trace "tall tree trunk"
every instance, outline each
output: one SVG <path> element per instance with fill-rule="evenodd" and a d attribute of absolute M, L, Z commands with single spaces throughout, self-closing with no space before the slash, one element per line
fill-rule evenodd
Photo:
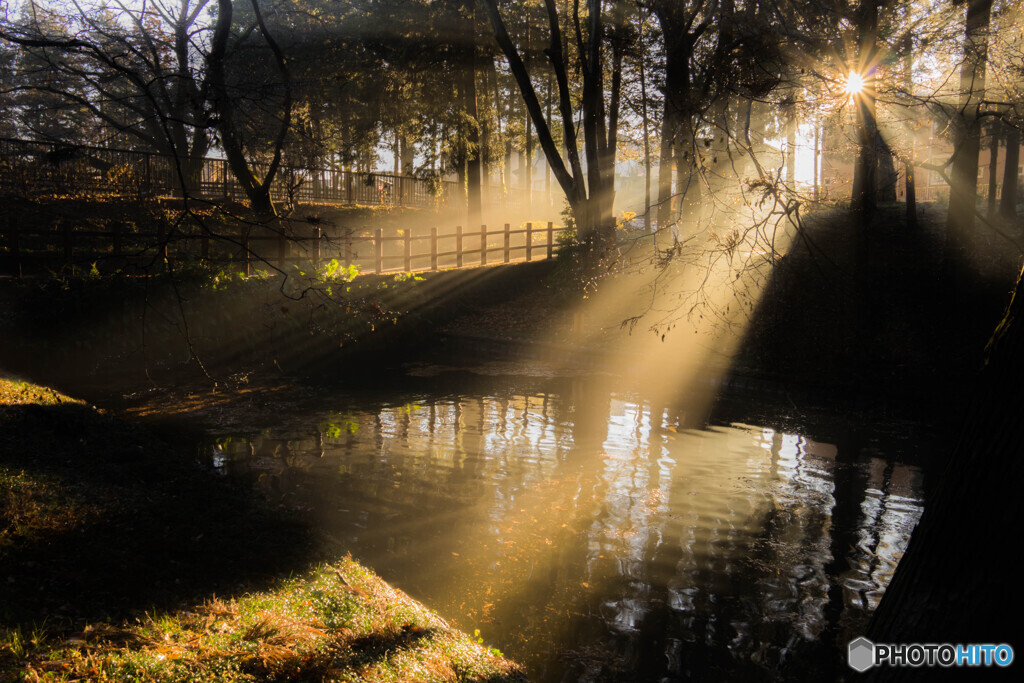
<path fill-rule="evenodd" d="M 792 189 L 795 188 L 796 143 L 798 123 L 797 116 L 797 111 L 795 103 L 790 103 L 785 108 L 786 151 L 785 162 L 785 177 L 787 186 Z"/>
<path fill-rule="evenodd" d="M 877 184 L 877 195 L 879 202 L 893 203 L 896 201 L 898 177 L 893 152 L 882 136 L 880 131 L 876 130 L 877 168 L 876 174 Z"/>
<path fill-rule="evenodd" d="M 645 66 L 642 54 L 639 61 L 639 67 L 641 87 L 641 109 L 644 147 L 644 228 L 647 233 L 651 232 L 651 165 L 650 142 Z"/>
<path fill-rule="evenodd" d="M 820 114 L 816 114 L 814 122 L 813 159 L 813 185 L 812 196 L 814 201 L 819 201 L 820 154 L 821 136 L 821 123 Z"/>
<path fill-rule="evenodd" d="M 877 137 L 875 80 L 871 68 L 876 50 L 878 14 L 877 0 L 861 0 L 859 12 L 860 45 L 858 59 L 858 71 L 864 79 L 865 85 L 860 93 L 855 94 L 858 116 L 858 138 L 859 146 L 854 175 L 851 200 L 851 208 L 857 216 L 858 226 L 867 226 L 873 220 L 877 203 L 877 185 L 876 181 L 877 159 Z"/>
<path fill-rule="evenodd" d="M 411 176 L 414 172 L 415 146 L 408 134 L 402 134 L 399 139 L 400 143 L 400 156 L 401 174 Z"/>
<path fill-rule="evenodd" d="M 676 141 L 675 155 L 676 163 L 676 187 L 675 194 L 679 202 L 678 219 L 685 224 L 687 232 L 692 233 L 696 231 L 701 217 L 702 180 L 700 155 L 702 154 L 702 146 L 696 138 L 693 116 L 688 116 L 683 119 L 682 133 Z"/>
<path fill-rule="evenodd" d="M 218 117 L 218 129 L 228 164 L 249 200 L 252 211 L 262 219 L 273 219 L 278 215 L 271 196 L 270 189 L 281 162 L 284 144 L 290 128 L 292 106 L 290 76 L 283 53 L 265 25 L 258 1 L 252 0 L 252 6 L 261 32 L 273 55 L 284 84 L 284 95 L 281 107 L 282 115 L 273 144 L 273 155 L 267 171 L 262 181 L 258 178 L 246 158 L 243 146 L 239 136 L 234 101 L 227 91 L 226 72 L 226 51 L 232 23 L 232 0 L 218 0 L 218 10 L 207 61 L 210 87 Z"/>
<path fill-rule="evenodd" d="M 1018 184 L 1018 166 L 1020 158 L 1021 137 L 1019 127 L 1009 127 L 1006 136 L 1006 142 L 1007 150 L 1004 165 L 1004 174 L 1000 204 L 1000 215 L 1005 218 L 1011 219 L 1016 217 L 1016 211 Z"/>
<path fill-rule="evenodd" d="M 394 138 L 392 146 L 393 157 L 392 172 L 395 176 L 401 174 L 401 142 L 400 135 L 397 129 L 394 132 Z"/>
<path fill-rule="evenodd" d="M 954 146 L 949 206 L 947 222 L 947 242 L 957 252 L 974 225 L 977 197 L 977 184 L 981 131 L 980 106 L 984 97 L 989 23 L 992 0 L 968 0 L 964 41 L 964 55 L 961 67 L 959 116 L 954 116 Z"/>
<path fill-rule="evenodd" d="M 672 187 L 673 165 L 673 129 L 676 125 L 675 116 L 667 99 L 664 104 L 660 143 L 657 222 L 659 229 L 667 227 L 672 220 Z"/>
<path fill-rule="evenodd" d="M 906 215 L 908 228 L 912 230 L 916 228 L 917 224 L 916 189 L 915 163 L 916 151 L 916 134 L 913 117 L 908 116 L 908 121 L 905 126 L 905 132 L 907 136 L 907 148 L 904 165 L 906 200 Z M 909 29 L 904 36 L 902 50 L 904 85 L 907 97 L 912 99 L 914 92 L 913 67 L 913 36 Z"/>
<path fill-rule="evenodd" d="M 552 96 L 552 88 L 551 75 L 547 77 L 546 124 L 549 131 L 554 130 L 552 126 L 552 107 L 553 103 Z M 550 162 L 545 158 L 545 193 L 548 206 L 552 206 L 551 181 L 552 170 Z"/>
<path fill-rule="evenodd" d="M 526 207 L 529 209 L 532 203 L 533 179 L 533 145 L 532 122 L 528 114 L 525 123 L 525 157 L 523 170 L 524 199 Z"/>
<path fill-rule="evenodd" d="M 482 174 L 482 145 L 477 90 L 478 52 L 475 44 L 476 30 L 476 20 L 475 3 L 468 3 L 467 35 L 470 43 L 467 48 L 466 63 L 462 71 L 462 82 L 463 108 L 466 115 L 468 129 L 465 134 L 467 142 L 467 161 L 466 165 L 467 181 L 467 223 L 471 230 L 480 226 L 482 219 L 482 198 L 481 194 Z"/>
<path fill-rule="evenodd" d="M 997 207 L 998 177 L 998 164 L 1000 133 L 1000 126 L 998 121 L 993 121 L 990 127 L 990 147 L 989 170 L 988 201 L 988 209 L 987 214 L 990 219 L 995 218 Z"/>

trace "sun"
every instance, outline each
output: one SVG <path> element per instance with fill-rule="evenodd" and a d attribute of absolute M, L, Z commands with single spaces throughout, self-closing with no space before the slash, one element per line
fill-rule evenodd
<path fill-rule="evenodd" d="M 858 95 L 863 89 L 865 85 L 865 80 L 862 75 L 854 71 L 850 71 L 846 78 L 846 81 L 844 87 L 844 92 L 851 97 Z"/>

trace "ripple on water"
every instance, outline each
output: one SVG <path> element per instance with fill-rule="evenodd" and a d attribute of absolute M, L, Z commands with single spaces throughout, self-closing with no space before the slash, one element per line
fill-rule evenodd
<path fill-rule="evenodd" d="M 536 679 L 572 679 L 591 666 L 644 679 L 727 670 L 771 672 L 771 667 L 826 629 L 830 586 L 843 586 L 841 614 L 862 613 L 876 606 L 921 511 L 921 472 L 875 450 L 869 455 L 843 453 L 832 445 L 754 425 L 736 424 L 687 429 L 685 415 L 612 394 L 503 392 L 499 395 L 415 395 L 374 406 L 340 401 L 313 414 L 295 416 L 286 432 L 218 438 L 207 451 L 216 470 L 248 478 L 273 498 L 307 508 L 326 534 L 462 628 L 480 629 L 489 643 L 526 662 Z M 835 548 L 848 549 L 847 570 L 831 576 Z"/>

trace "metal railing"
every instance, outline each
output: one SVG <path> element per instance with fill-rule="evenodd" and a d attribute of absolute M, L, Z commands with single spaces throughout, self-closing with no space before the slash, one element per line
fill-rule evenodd
<path fill-rule="evenodd" d="M 244 191 L 234 177 L 225 159 L 208 157 L 198 160 L 193 168 L 171 156 L 147 152 L 0 138 L 0 190 L 25 196 L 45 194 L 107 194 L 146 197 L 182 194 L 182 176 L 192 195 L 207 198 L 245 199 Z M 433 207 L 445 206 L 456 194 L 456 182 L 376 172 L 369 173 L 333 168 L 308 168 L 286 165 L 279 169 L 271 188 L 274 200 L 291 202 Z M 266 171 L 266 165 L 255 164 L 257 174 Z"/>

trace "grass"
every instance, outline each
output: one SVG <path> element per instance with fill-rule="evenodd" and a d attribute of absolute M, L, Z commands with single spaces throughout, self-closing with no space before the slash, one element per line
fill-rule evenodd
<path fill-rule="evenodd" d="M 204 470 L 146 430 L 111 418 L 50 388 L 0 377 L 0 680 L 117 680 L 484 681 L 523 680 L 518 666 L 459 631 L 349 558 L 326 564 L 302 518 L 294 511 L 259 498 L 253 491 Z"/>
<path fill-rule="evenodd" d="M 251 593 L 233 600 L 209 599 L 189 609 L 171 613 L 148 614 L 128 624 L 92 624 L 60 641 L 46 641 L 37 634 L 10 633 L 4 647 L 21 657 L 20 677 L 29 681 L 85 680 L 158 681 L 525 681 L 519 667 L 463 633 L 450 628 L 443 620 L 348 557 L 334 564 L 323 565 L 303 577 L 286 580 L 271 590 Z"/>

